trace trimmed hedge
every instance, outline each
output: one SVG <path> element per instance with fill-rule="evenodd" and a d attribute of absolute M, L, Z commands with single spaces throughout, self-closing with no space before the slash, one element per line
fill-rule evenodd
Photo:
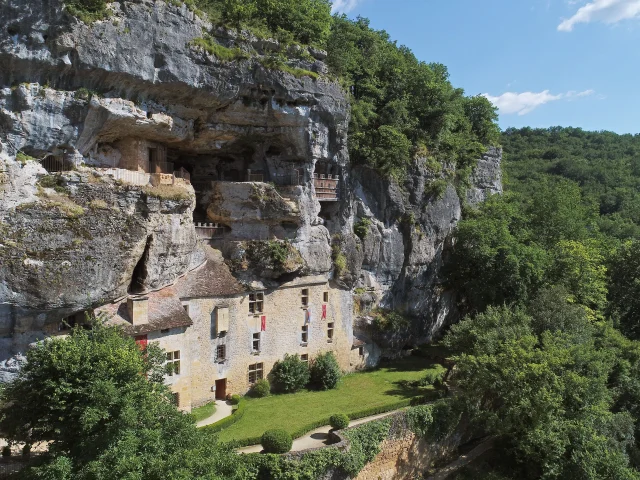
<path fill-rule="evenodd" d="M 247 402 L 244 398 L 240 398 L 237 406 L 231 415 L 220 420 L 210 425 L 201 428 L 214 432 L 218 432 L 226 428 L 240 420 L 244 416 L 246 409 L 246 402 Z"/>
<path fill-rule="evenodd" d="M 333 429 L 340 430 L 347 428 L 349 425 L 349 417 L 345 414 L 335 414 L 330 417 L 329 423 Z"/>
<path fill-rule="evenodd" d="M 388 405 L 368 408 L 348 415 L 350 420 L 355 420 L 404 408 L 416 404 L 416 401 L 421 399 L 405 399 Z M 330 417 L 328 416 L 311 423 L 291 433 L 292 438 L 296 439 L 304 435 L 313 430 L 330 424 Z M 256 437 L 251 437 L 232 441 L 227 443 L 235 448 L 239 448 L 249 446 L 261 444 L 261 436 Z M 232 422 L 222 428 L 225 428 L 235 422 Z M 215 431 L 223 430 L 221 429 Z"/>
<path fill-rule="evenodd" d="M 231 396 L 230 401 L 231 405 L 238 405 L 240 402 L 242 398 L 240 395 L 235 394 Z"/>
<path fill-rule="evenodd" d="M 291 451 L 293 440 L 290 434 L 286 431 L 282 429 L 276 429 L 274 430 L 269 430 L 264 433 L 261 438 L 261 444 L 266 454 L 267 453 L 282 454 Z"/>

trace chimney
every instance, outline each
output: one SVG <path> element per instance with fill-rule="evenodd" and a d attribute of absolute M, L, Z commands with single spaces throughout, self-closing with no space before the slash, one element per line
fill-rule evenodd
<path fill-rule="evenodd" d="M 136 297 L 134 298 L 130 297 L 127 301 L 127 306 L 129 315 L 134 326 L 137 325 L 148 324 L 148 297 Z"/>

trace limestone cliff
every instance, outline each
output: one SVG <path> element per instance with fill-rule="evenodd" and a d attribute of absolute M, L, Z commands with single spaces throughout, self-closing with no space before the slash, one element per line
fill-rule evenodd
<path fill-rule="evenodd" d="M 430 185 L 436 180 L 424 167 L 416 165 L 401 186 L 364 167 L 351 168 L 347 151 L 348 99 L 338 83 L 325 76 L 324 52 L 300 47 L 287 50 L 276 42 L 214 28 L 182 5 L 144 0 L 111 3 L 111 18 L 89 26 L 66 14 L 61 0 L 5 0 L 0 6 L 4 27 L 0 32 L 0 336 L 0 362 L 14 355 L 65 317 L 134 292 L 146 292 L 166 286 L 204 261 L 197 236 L 200 222 L 213 223 L 220 236 L 204 239 L 222 252 L 246 288 L 275 285 L 298 275 L 325 275 L 343 288 L 367 289 L 370 303 L 404 310 L 416 320 L 419 337 L 427 338 L 441 328 L 452 308 L 453 293 L 441 291 L 438 274 L 446 245 L 461 214 L 461 201 L 453 186 L 436 195 Z M 466 195 L 471 205 L 500 190 L 500 151 L 490 151 L 473 174 L 474 186 Z M 253 251 L 261 252 L 276 249 L 285 244 L 287 258 L 277 267 L 249 266 Z M 205 47 L 209 41 L 237 57 L 233 60 L 221 60 Z M 338 186 L 336 200 L 324 196 L 324 178 Z M 277 66 L 267 61 L 273 51 L 288 55 L 288 63 Z M 367 218 L 367 234 L 361 239 L 354 234 L 354 225 Z"/>

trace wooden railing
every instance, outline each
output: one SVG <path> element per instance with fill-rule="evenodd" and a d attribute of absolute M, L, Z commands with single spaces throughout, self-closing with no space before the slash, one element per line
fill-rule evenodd
<path fill-rule="evenodd" d="M 335 175 L 314 174 L 313 180 L 317 198 L 321 201 L 338 201 L 338 190 L 339 176 Z"/>
<path fill-rule="evenodd" d="M 204 240 L 210 240 L 216 238 L 220 238 L 225 235 L 224 228 L 217 223 L 195 223 L 196 233 L 199 239 Z"/>

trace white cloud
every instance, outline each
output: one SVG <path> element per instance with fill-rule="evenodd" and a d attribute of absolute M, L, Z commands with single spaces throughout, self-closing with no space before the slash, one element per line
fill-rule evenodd
<path fill-rule="evenodd" d="M 520 93 L 510 92 L 506 92 L 499 96 L 493 96 L 489 94 L 483 94 L 487 99 L 499 109 L 501 114 L 509 115 L 510 114 L 526 115 L 541 106 L 550 102 L 557 101 L 564 99 L 569 100 L 590 96 L 594 94 L 595 90 L 586 90 L 581 92 L 571 91 L 555 95 L 551 94 L 548 89 L 538 93 L 534 92 L 524 92 Z"/>
<path fill-rule="evenodd" d="M 596 22 L 602 22 L 608 24 L 614 24 L 626 19 L 630 19 L 640 16 L 640 0 L 592 0 L 591 2 L 581 7 L 571 18 L 563 20 L 558 27 L 558 31 L 571 32 L 576 24 Z"/>
<path fill-rule="evenodd" d="M 351 11 L 356 7 L 360 0 L 334 0 L 333 3 L 331 12 L 334 13 L 338 12 L 343 13 L 347 13 Z"/>

